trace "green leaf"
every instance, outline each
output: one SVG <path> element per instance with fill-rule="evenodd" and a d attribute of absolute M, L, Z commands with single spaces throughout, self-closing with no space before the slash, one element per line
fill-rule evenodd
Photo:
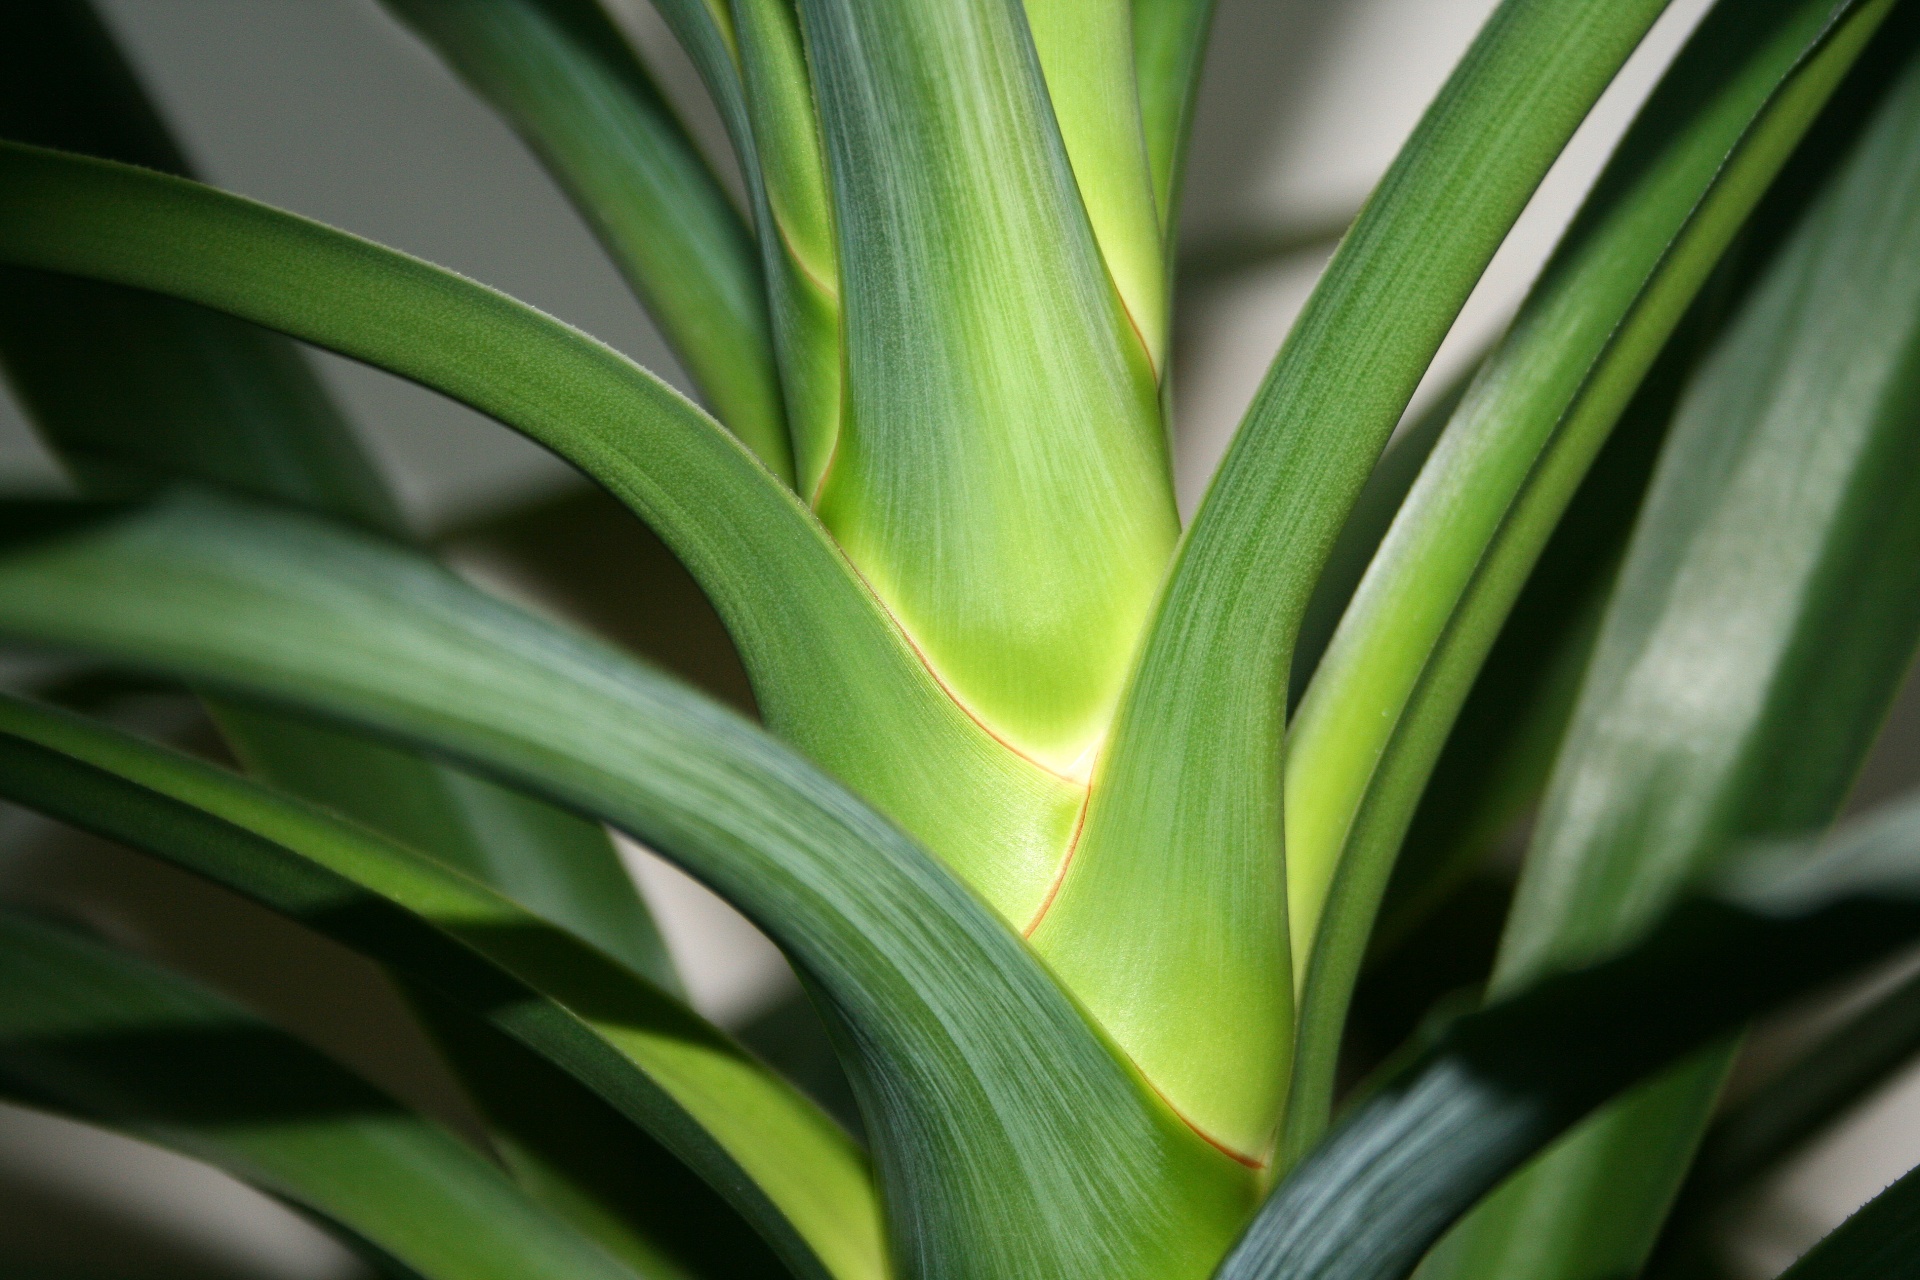
<path fill-rule="evenodd" d="M 1213 0 L 1132 0 L 1133 53 L 1141 122 L 1150 163 L 1156 209 L 1166 242 L 1171 246 L 1174 238 L 1184 158 L 1213 9 Z"/>
<path fill-rule="evenodd" d="M 1511 990 L 1538 973 L 1602 951 L 1633 931 L 1730 839 L 1817 827 L 1835 814 L 1913 655 L 1920 624 L 1920 442 L 1910 428 L 1920 397 L 1920 64 L 1910 57 L 1920 27 L 1891 27 L 1877 52 L 1901 69 L 1898 82 L 1693 381 L 1681 403 L 1611 602 L 1538 823 L 1494 975 L 1494 990 Z M 1701 1063 L 1691 1088 L 1676 1080 L 1593 1122 L 1448 1243 L 1475 1276 L 1503 1275 L 1524 1247 L 1529 1276 L 1602 1276 L 1639 1267 L 1712 1104 L 1714 1067 Z M 1569 1250 L 1544 1255 L 1499 1222 L 1551 1212 L 1583 1225 Z M 1623 1158 L 1640 1135 L 1661 1135 L 1671 1158 Z"/>
<path fill-rule="evenodd" d="M 1293 1159 L 1317 1138 L 1329 1108 L 1341 1024 L 1393 862 L 1432 768 L 1481 665 L 1556 524 L 1610 431 L 1725 249 L 1891 5 L 1815 0 L 1723 4 L 1690 42 L 1645 108 L 1500 347 L 1489 358 L 1415 485 L 1334 635 L 1288 736 L 1285 789 L 1288 895 L 1296 971 L 1302 975 L 1302 1025 L 1286 1152 Z"/>
<path fill-rule="evenodd" d="M 0 354 L 42 433 L 92 492 L 179 474 L 252 490 L 395 531 L 401 520 L 376 476 L 290 342 L 232 318 L 158 296 L 30 272 L 14 272 L 21 280 L 0 305 Z M 305 797 L 326 803 L 481 878 L 541 915 L 586 937 L 670 991 L 679 989 L 663 943 L 603 828 L 433 761 L 326 728 L 217 701 L 209 705 L 230 745 L 253 772 Z M 162 123 L 85 4 L 66 2 L 9 9 L 1 44 L 0 107 L 10 134 L 165 170 L 184 171 Z M 618 1253 L 647 1255 L 645 1236 L 615 1227 L 599 1233 Z M 484 1058 L 452 1062 L 471 1093 L 483 1095 Z M 535 1128 L 555 1127 L 569 1109 L 556 1094 Z M 515 1144 L 494 1133 L 502 1149 L 540 1141 L 527 1132 Z"/>
<path fill-rule="evenodd" d="M 369 1244 L 423 1280 L 630 1280 L 635 1274 L 666 1280 L 686 1274 L 664 1260 L 654 1269 L 630 1272 L 527 1200 L 497 1169 L 445 1131 L 291 1037 L 188 981 L 70 932 L 11 912 L 0 912 L 0 960 L 8 979 L 0 989 L 0 1095 L 128 1133 L 215 1165 Z"/>
<path fill-rule="evenodd" d="M 436 747 L 631 832 L 733 901 L 784 949 L 834 1008 L 882 1176 L 891 1244 L 909 1276 L 1202 1276 L 1243 1214 L 1252 1187 L 1245 1171 L 1197 1139 L 1116 1056 L 1011 932 L 912 843 L 798 755 L 739 719 L 617 653 L 503 604 L 399 549 L 298 518 L 198 498 L 28 546 L 0 560 L 0 633 L 217 681 Z"/>
<path fill-rule="evenodd" d="M 806 1275 L 847 1277 L 883 1274 L 877 1212 L 859 1153 L 835 1125 L 695 1014 L 604 956 L 475 882 L 372 832 L 183 755 L 50 708 L 11 699 L 0 701 L 0 793 L 85 829 L 160 855 L 397 969 L 567 1070 L 696 1169 Z"/>
<path fill-rule="evenodd" d="M 1446 1028 L 1435 1048 L 1357 1103 L 1323 1143 L 1270 1195 L 1216 1275 L 1216 1280 L 1400 1280 L 1452 1220 L 1582 1116 L 1626 1086 L 1765 1012 L 1888 955 L 1920 936 L 1920 805 L 1910 801 L 1859 822 L 1813 859 L 1810 842 L 1754 851 L 1702 892 L 1673 907 L 1613 957 L 1556 973 Z"/>
<path fill-rule="evenodd" d="M 1024 12 L 1060 136 L 1104 264 L 1157 373 L 1165 372 L 1170 324 L 1169 278 L 1155 184 L 1136 83 L 1134 0 L 1024 0 Z"/>
<path fill-rule="evenodd" d="M 1073 860 L 1032 941 L 1178 1110 L 1213 1138 L 1254 1161 L 1266 1160 L 1285 1093 L 1293 1020 L 1279 786 L 1292 639 L 1320 568 L 1361 486 L 1467 293 L 1559 150 L 1665 0 L 1507 0 L 1435 102 L 1345 240 L 1275 362 L 1183 543 L 1105 752 Z"/>
<path fill-rule="evenodd" d="M 1783 1275 L 1780 1280 L 1872 1280 L 1909 1273 L 1920 1258 L 1920 1171 L 1911 1171 L 1856 1212 Z"/>
<path fill-rule="evenodd" d="M 598 342 L 492 290 L 401 254 L 259 204 L 157 174 L 13 144 L 0 144 L 0 259 L 135 285 L 232 312 L 421 382 L 506 422 L 567 458 L 645 518 L 708 593 L 741 653 L 768 724 L 923 840 L 1009 919 L 1025 919 L 1073 830 L 1083 790 L 1010 752 L 948 695 L 822 526 L 740 444 L 658 379 Z"/>
<path fill-rule="evenodd" d="M 822 519 L 949 691 L 1012 749 L 1066 780 L 1082 781 L 1106 728 L 1178 529 L 1154 372 L 1106 274 L 1018 7 L 999 0 L 800 0 L 827 149 L 842 262 L 847 407 L 834 459 L 816 502 Z M 1067 843 L 1064 831 L 1008 916 L 1024 923 L 1041 902 Z"/>
<path fill-rule="evenodd" d="M 502 112 L 570 194 L 640 297 L 722 423 L 742 439 L 774 474 L 791 482 L 793 469 L 756 246 L 734 208 L 620 32 L 592 0 L 386 0 L 387 6 L 425 38 L 473 88 Z"/>
<path fill-rule="evenodd" d="M 800 491 L 810 503 L 816 500 L 839 436 L 843 411 L 838 253 L 828 191 L 824 151 L 795 0 L 730 0 L 734 47 L 752 136 L 743 152 L 751 163 L 748 179 L 756 205 L 764 269 L 771 293 Z"/>

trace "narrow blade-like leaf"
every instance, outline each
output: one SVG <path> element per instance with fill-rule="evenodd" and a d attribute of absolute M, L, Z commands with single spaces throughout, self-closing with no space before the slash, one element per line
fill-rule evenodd
<path fill-rule="evenodd" d="M 1723 252 L 1891 6 L 1814 0 L 1722 4 L 1690 41 L 1631 131 L 1504 341 L 1485 364 L 1382 544 L 1312 680 L 1288 739 L 1285 800 L 1289 911 L 1303 1000 L 1299 1066 L 1287 1147 L 1296 1156 L 1318 1134 L 1330 1102 L 1339 1028 L 1395 855 L 1453 719 L 1556 523 L 1609 433 Z"/>
<path fill-rule="evenodd" d="M 1155 203 L 1165 239 L 1171 249 L 1177 216 L 1183 164 L 1213 9 L 1213 0 L 1132 0 L 1133 48 L 1142 127 L 1151 169 Z"/>
<path fill-rule="evenodd" d="M 1910 662 L 1920 630 L 1920 441 L 1911 428 L 1920 393 L 1920 93 L 1912 30 L 1888 29 L 1896 83 L 1685 393 L 1620 574 L 1536 828 L 1492 983 L 1498 992 L 1605 949 L 1635 930 L 1731 839 L 1816 828 L 1835 814 Z M 1638 1269 L 1672 1199 L 1717 1090 L 1718 1065 L 1704 1061 L 1598 1118 L 1455 1234 L 1434 1274 L 1507 1275 L 1524 1249 L 1530 1276 L 1602 1276 Z M 1523 1219 L 1556 1214 L 1571 1247 L 1541 1251 L 1527 1243 Z M 1666 1155 L 1626 1154 L 1644 1135 L 1662 1143 Z"/>
<path fill-rule="evenodd" d="M 1136 86 L 1135 7 L 1132 0 L 1024 0 L 1024 10 L 1063 144 L 1102 259 L 1157 374 L 1165 372 L 1170 319 L 1169 278 L 1154 179 Z"/>
<path fill-rule="evenodd" d="M 10 699 L 0 702 L 0 794 L 103 835 L 161 855 L 396 968 L 567 1070 L 686 1161 L 748 1218 L 793 1267 L 813 1276 L 877 1277 L 885 1273 L 875 1205 L 861 1157 L 833 1123 L 695 1014 L 608 959 L 480 885 L 376 835 L 198 761 L 52 709 Z"/>
<path fill-rule="evenodd" d="M 1707 892 L 1669 911 L 1619 955 L 1540 980 L 1524 991 L 1450 1025 L 1433 1050 L 1361 1101 L 1308 1159 L 1272 1192 L 1216 1275 L 1216 1280 L 1401 1280 L 1452 1220 L 1586 1113 L 1621 1089 L 1763 1013 L 1891 954 L 1920 934 L 1920 806 L 1910 802 L 1864 821 L 1815 859 L 1806 845 L 1756 854 Z"/>

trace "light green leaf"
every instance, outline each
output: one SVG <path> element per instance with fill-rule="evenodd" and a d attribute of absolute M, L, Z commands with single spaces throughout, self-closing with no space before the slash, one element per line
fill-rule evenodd
<path fill-rule="evenodd" d="M 1251 1160 L 1266 1160 L 1285 1092 L 1293 1024 L 1279 789 L 1286 693 L 1293 638 L 1321 565 L 1372 465 L 1474 281 L 1567 138 L 1664 4 L 1661 0 L 1508 0 L 1492 18 L 1365 208 L 1277 358 L 1182 546 L 1105 753 L 1073 861 L 1032 941 L 1173 1104 L 1204 1132 Z"/>
<path fill-rule="evenodd" d="M 814 1276 L 875 1277 L 884 1274 L 877 1208 L 860 1154 L 831 1121 L 692 1012 L 606 958 L 472 880 L 371 832 L 183 755 L 50 708 L 8 698 L 0 703 L 0 793 L 76 825 L 162 856 L 400 970 L 568 1071 L 693 1167 L 752 1222 L 793 1267 Z"/>
<path fill-rule="evenodd" d="M 390 546 L 299 518 L 196 498 L 20 549 L 0 561 L 0 634 L 97 652 L 302 705 L 450 753 L 630 831 L 726 895 L 787 951 L 836 1011 L 882 1177 L 892 1248 L 909 1276 L 1196 1277 L 1204 1274 L 1243 1214 L 1252 1187 L 1245 1171 L 1196 1138 L 1117 1057 L 1005 926 L 912 843 L 798 755 L 744 722 L 619 654 L 512 608 Z"/>
<path fill-rule="evenodd" d="M 776 331 L 801 494 L 814 501 L 833 457 L 843 415 L 838 254 L 827 187 L 826 164 L 795 0 L 730 0 L 734 44 L 752 137 L 746 153 L 755 166 L 749 176 L 761 235 L 763 267 L 774 304 Z"/>
<path fill-rule="evenodd" d="M 1684 396 L 1604 622 L 1534 836 L 1493 981 L 1501 992 L 1605 950 L 1635 932 L 1729 839 L 1817 828 L 1835 813 L 1912 656 L 1920 625 L 1920 441 L 1910 427 L 1920 396 L 1920 82 L 1911 29 L 1890 28 L 1883 52 L 1905 70 Z M 1602 1276 L 1637 1269 L 1684 1170 L 1684 1160 L 1618 1159 L 1609 1149 L 1650 1133 L 1687 1147 L 1703 1127 L 1713 1096 L 1708 1065 L 1699 1066 L 1695 1087 L 1640 1094 L 1591 1124 L 1501 1196 L 1489 1214 L 1557 1213 L 1585 1223 L 1576 1251 L 1529 1252 L 1529 1276 Z M 1478 1277 L 1504 1275 L 1523 1237 L 1488 1220 L 1463 1226 L 1450 1245 Z"/>
<path fill-rule="evenodd" d="M 816 504 L 823 520 L 954 697 L 1011 747 L 1063 779 L 1082 781 L 1105 731 L 1178 528 L 1155 377 L 1102 264 L 1019 9 L 1003 0 L 802 0 L 841 246 L 847 404 L 837 450 Z M 1040 904 L 1066 844 L 1064 832 L 1008 917 L 1023 923 Z"/>
<path fill-rule="evenodd" d="M 1132 0 L 1133 51 L 1141 121 L 1151 168 L 1155 203 L 1165 240 L 1170 247 L 1174 239 L 1184 158 L 1213 9 L 1213 0 Z"/>
<path fill-rule="evenodd" d="M 792 482 L 792 461 L 756 247 L 734 208 L 642 66 L 595 0 L 385 0 L 389 8 L 406 21 L 513 124 L 569 193 L 651 313 L 718 417 L 755 452 L 773 473 Z"/>
<path fill-rule="evenodd" d="M 0 963 L 8 977 L 0 989 L 0 1095 L 126 1132 L 215 1165 L 345 1231 L 358 1244 L 370 1245 L 423 1280 L 631 1280 L 635 1276 L 672 1280 L 688 1275 L 662 1258 L 653 1270 L 629 1271 L 532 1204 L 493 1166 L 436 1124 L 408 1110 L 321 1055 L 231 1003 L 176 976 L 70 932 L 11 912 L 0 912 Z"/>
<path fill-rule="evenodd" d="M 503 420 L 567 458 L 646 519 L 706 590 L 739 649 L 767 724 L 926 842 L 1009 919 L 1023 920 L 1048 881 L 1072 830 L 1084 791 L 1009 751 L 949 696 L 818 521 L 734 439 L 658 379 L 592 339 L 492 290 L 388 249 L 243 199 L 157 174 L 28 147 L 0 143 L 0 259 L 131 284 L 231 312 L 417 380 Z"/>
<path fill-rule="evenodd" d="M 1580 480 L 1714 265 L 1891 5 L 1821 0 L 1724 4 L 1691 41 L 1630 133 L 1502 344 L 1483 367 L 1382 544 L 1316 673 L 1288 737 L 1285 797 L 1289 908 L 1295 963 L 1304 991 L 1297 1078 L 1286 1145 L 1291 1156 L 1311 1145 L 1328 1113 L 1340 1027 L 1390 869 L 1429 773 L 1487 652 Z"/>
<path fill-rule="evenodd" d="M 1024 10 L 1057 125 L 1083 204 L 1107 270 L 1158 375 L 1165 372 L 1170 324 L 1169 278 L 1155 184 L 1136 83 L 1134 0 L 1024 0 Z"/>

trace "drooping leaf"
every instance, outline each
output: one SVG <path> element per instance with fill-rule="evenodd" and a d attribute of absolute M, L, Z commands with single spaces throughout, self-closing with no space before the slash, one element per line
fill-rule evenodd
<path fill-rule="evenodd" d="M 467 878 L 384 838 L 204 763 L 56 710 L 9 698 L 0 702 L 0 794 L 102 835 L 160 855 L 391 966 L 568 1071 L 700 1173 L 799 1271 L 813 1276 L 876 1277 L 884 1273 L 876 1209 L 862 1159 L 838 1128 L 691 1011 L 603 955 Z"/>
<path fill-rule="evenodd" d="M 1196 1138 L 1117 1057 L 1005 925 L 912 843 L 798 755 L 727 712 L 616 653 L 510 607 L 397 549 L 295 517 L 196 498 L 26 545 L 0 561 L 0 634 L 100 653 L 302 705 L 444 751 L 628 830 L 726 895 L 788 952 L 834 1009 L 882 1179 L 892 1245 L 906 1275 L 1201 1276 L 1238 1222 L 1252 1187 L 1244 1170 Z"/>
<path fill-rule="evenodd" d="M 1538 973 L 1600 952 L 1632 932 L 1730 839 L 1816 828 L 1835 814 L 1913 655 L 1920 618 L 1920 442 L 1911 430 L 1920 384 L 1920 70 L 1912 28 L 1894 27 L 1878 50 L 1899 78 L 1684 394 L 1624 564 L 1541 812 L 1493 978 L 1495 990 L 1511 990 Z M 1607 1276 L 1638 1269 L 1652 1245 L 1715 1096 L 1724 1059 L 1702 1061 L 1598 1117 L 1462 1227 L 1433 1262 L 1433 1275 Z M 1552 1218 L 1565 1245 L 1541 1249 L 1522 1223 Z M 1664 1154 L 1627 1150 L 1656 1141 Z"/>
<path fill-rule="evenodd" d="M 1009 919 L 1022 919 L 1067 844 L 1083 793 L 1079 787 L 1010 752 L 948 694 L 820 524 L 739 443 L 658 379 L 598 342 L 496 292 L 391 250 L 237 197 L 141 170 L 0 143 L 0 259 L 135 285 L 226 310 L 417 380 L 498 418 L 566 457 L 646 519 L 705 589 L 738 647 L 768 724 L 924 841 Z"/>
<path fill-rule="evenodd" d="M 1920 934 L 1920 806 L 1910 801 L 1863 821 L 1816 858 L 1802 845 L 1758 852 L 1654 922 L 1618 955 L 1557 973 L 1447 1027 L 1435 1048 L 1355 1105 L 1324 1142 L 1270 1195 L 1217 1273 L 1216 1280 L 1401 1280 L 1443 1230 L 1505 1176 L 1617 1091 L 1767 1011 L 1894 952 Z"/>
<path fill-rule="evenodd" d="M 816 504 L 822 519 L 956 699 L 1007 744 L 1058 776 L 1080 781 L 1104 732 L 1177 531 L 1167 444 L 1144 340 L 1127 319 L 1101 259 L 1018 7 L 998 0 L 800 0 L 827 151 L 841 255 L 846 404 L 838 445 Z M 1063 835 L 1006 913 L 1024 923 L 1038 906 L 1067 843 Z"/>
<path fill-rule="evenodd" d="M 675 1280 L 688 1275 L 662 1258 L 652 1270 L 629 1271 L 526 1199 L 494 1166 L 435 1123 L 413 1113 L 307 1046 L 203 988 L 75 933 L 10 912 L 0 913 L 0 1093 L 10 1100 L 69 1114 L 206 1161 L 346 1232 L 355 1244 L 369 1244 L 422 1280 L 546 1280 L 562 1275 L 589 1280 Z"/>
<path fill-rule="evenodd" d="M 1499 9 L 1410 139 L 1333 261 L 1274 364 L 1180 549 L 1098 770 L 1082 834 L 1033 942 L 1174 1105 L 1205 1132 L 1250 1160 L 1266 1159 L 1285 1092 L 1293 1018 L 1278 786 L 1292 640 L 1321 565 L 1353 501 L 1460 305 L 1553 158 L 1661 8 L 1664 0 L 1510 0 Z"/>
<path fill-rule="evenodd" d="M 455 70 L 514 125 L 576 202 L 656 321 L 721 422 L 742 439 L 774 474 L 792 482 L 793 468 L 758 257 L 752 237 L 641 63 L 594 0 L 387 0 L 387 5 L 435 48 Z"/>
<path fill-rule="evenodd" d="M 1393 862 L 1431 770 L 1472 682 L 1554 528 L 1609 433 L 1733 237 L 1891 5 L 1781 0 L 1721 5 L 1690 41 L 1629 133 L 1502 344 L 1482 368 L 1369 567 L 1303 699 L 1286 747 L 1286 835 L 1289 915 L 1304 1004 L 1286 1146 L 1293 1159 L 1316 1139 L 1330 1105 L 1339 1028 Z"/>
<path fill-rule="evenodd" d="M 291 343 L 230 317 L 159 296 L 20 270 L 18 286 L 0 295 L 0 353 L 39 430 L 89 491 L 114 491 L 177 475 L 234 486 L 397 532 L 402 522 L 385 489 Z M 531 910 L 584 936 L 671 991 L 678 987 L 664 944 L 602 827 L 426 758 L 306 722 L 216 700 L 209 704 L 228 743 L 255 775 L 340 810 L 485 880 Z M 184 162 L 90 9 L 74 0 L 8 9 L 1 44 L 0 109 L 12 136 L 184 174 Z M 563 1210 L 622 1256 L 652 1257 L 653 1245 L 631 1213 Z M 531 1132 L 492 1135 L 500 1150 L 551 1145 L 537 1131 L 554 1129 L 575 1109 L 553 1089 Z M 487 1104 L 490 1058 L 453 1055 L 452 1066 L 472 1095 Z M 650 1152 L 634 1152 L 623 1167 L 662 1163 Z M 548 1204 L 579 1205 L 593 1194 L 560 1200 L 542 1191 Z M 645 1142 L 621 1126 L 608 1141 Z"/>

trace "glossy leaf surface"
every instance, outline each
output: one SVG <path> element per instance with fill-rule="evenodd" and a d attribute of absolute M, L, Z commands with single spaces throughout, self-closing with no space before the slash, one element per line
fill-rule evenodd
<path fill-rule="evenodd" d="M 1305 992 L 1290 1151 L 1307 1146 L 1329 1106 L 1340 1025 L 1392 864 L 1425 783 L 1479 669 L 1555 526 L 1608 435 L 1719 258 L 1890 6 L 1805 1 L 1723 5 L 1698 31 L 1649 102 L 1506 336 L 1477 376 L 1374 558 L 1301 704 L 1287 744 L 1286 849 L 1294 958 Z"/>
<path fill-rule="evenodd" d="M 1752 1017 L 1891 954 L 1920 934 L 1920 807 L 1909 802 L 1863 821 L 1816 858 L 1804 844 L 1759 852 L 1737 864 L 1719 883 L 1664 914 L 1617 955 L 1556 974 L 1450 1025 L 1432 1050 L 1357 1103 L 1319 1148 L 1271 1194 L 1217 1274 L 1217 1280 L 1400 1280 L 1453 1219 L 1591 1109 L 1634 1081 L 1738 1027 Z"/>
<path fill-rule="evenodd" d="M 847 399 L 837 449 L 816 503 L 820 516 L 954 697 L 1008 745 L 1060 777 L 1082 780 L 1106 727 L 1178 529 L 1154 372 L 1106 274 L 1018 7 L 998 0 L 803 0 L 800 7 L 812 56 L 841 250 Z M 1040 903 L 1065 839 L 1008 916 L 1023 923 Z"/>
<path fill-rule="evenodd" d="M 1683 399 L 1618 581 L 1537 826 L 1493 980 L 1497 991 L 1604 950 L 1637 929 L 1729 839 L 1817 828 L 1836 813 L 1912 656 L 1920 625 L 1920 444 L 1911 429 L 1920 386 L 1920 188 L 1920 63 L 1902 77 L 1703 366 Z M 1541 1275 L 1598 1276 L 1640 1265 L 1714 1097 L 1716 1071 L 1702 1063 L 1691 1087 L 1676 1079 L 1589 1126 L 1448 1244 L 1465 1274 L 1498 1275 L 1523 1250 Z M 1542 1259 L 1515 1221 L 1553 1214 L 1571 1245 Z M 1667 1159 L 1625 1158 L 1638 1133 L 1680 1139 Z"/>

